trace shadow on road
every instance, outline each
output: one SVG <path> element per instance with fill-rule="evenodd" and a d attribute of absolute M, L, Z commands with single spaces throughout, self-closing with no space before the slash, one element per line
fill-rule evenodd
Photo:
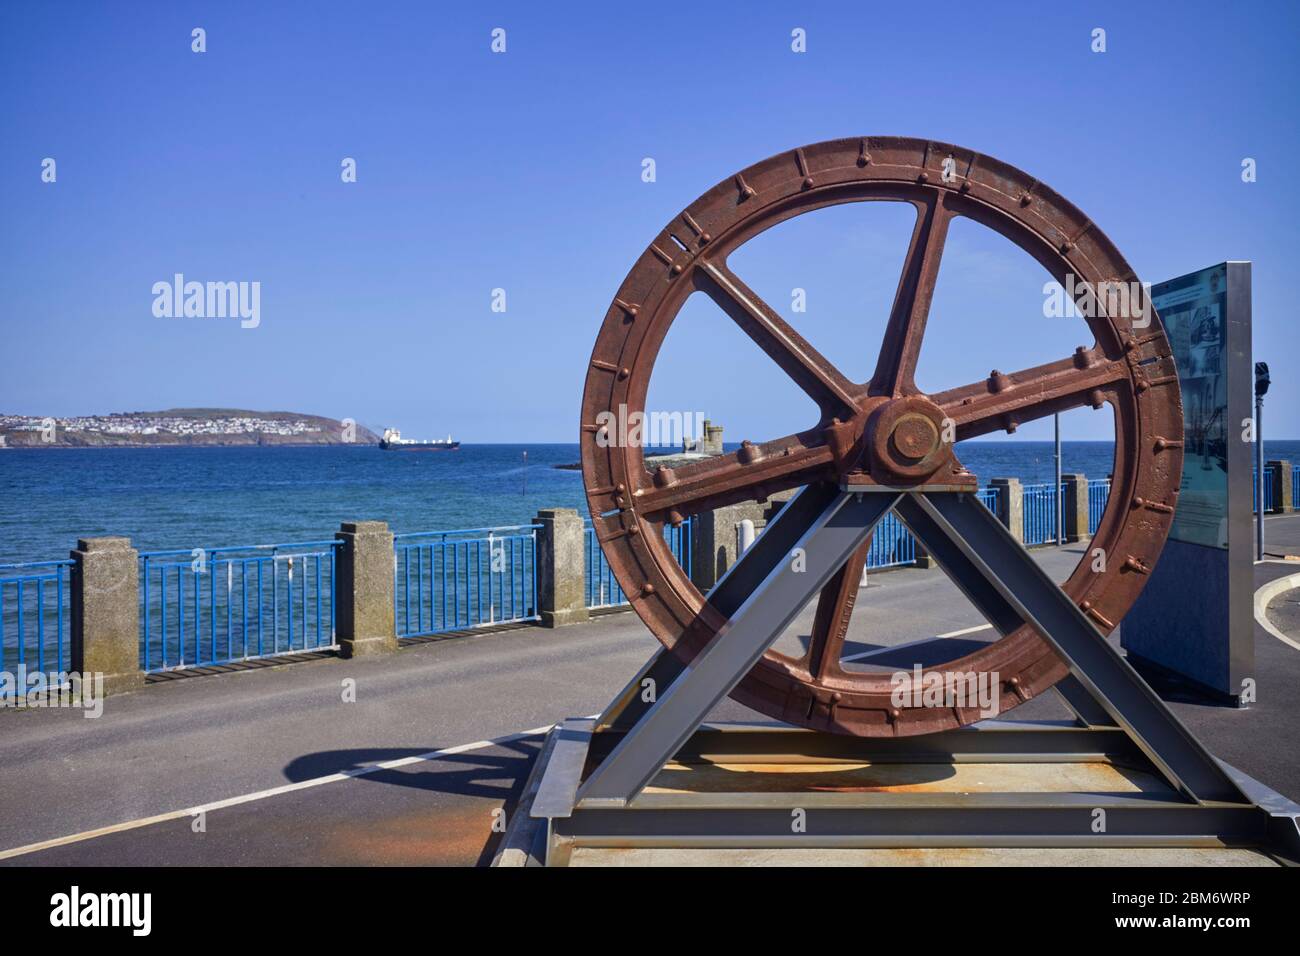
<path fill-rule="evenodd" d="M 478 866 L 491 862 L 506 822 L 514 812 L 521 792 L 543 740 L 539 737 L 503 742 L 485 750 L 443 755 L 397 767 L 369 770 L 373 766 L 432 753 L 429 749 L 403 748 L 360 748 L 316 752 L 296 758 L 285 767 L 284 774 L 289 781 L 298 782 L 331 774 L 361 771 L 355 779 L 452 796 L 450 811 L 455 812 L 469 799 L 481 799 L 500 803 L 504 812 L 499 830 L 485 824 L 486 839 L 477 861 Z M 444 802 L 436 812 L 448 811 Z"/>

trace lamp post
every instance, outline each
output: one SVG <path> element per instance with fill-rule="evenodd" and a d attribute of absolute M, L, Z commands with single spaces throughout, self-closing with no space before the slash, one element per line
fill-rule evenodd
<path fill-rule="evenodd" d="M 1264 454 L 1262 428 L 1262 416 L 1263 398 L 1271 383 L 1268 367 L 1266 362 L 1255 362 L 1255 427 L 1254 431 L 1255 447 L 1255 496 L 1257 504 L 1256 511 L 1256 560 L 1262 560 L 1264 556 L 1265 539 L 1264 534 L 1264 517 L 1267 505 L 1264 499 L 1265 480 L 1264 475 Z"/>
<path fill-rule="evenodd" d="M 1055 510 L 1055 542 L 1058 547 L 1064 543 L 1063 530 L 1062 469 L 1062 453 L 1060 423 L 1060 416 L 1058 412 L 1054 416 L 1055 442 L 1055 471 L 1054 500 L 1056 505 Z"/>

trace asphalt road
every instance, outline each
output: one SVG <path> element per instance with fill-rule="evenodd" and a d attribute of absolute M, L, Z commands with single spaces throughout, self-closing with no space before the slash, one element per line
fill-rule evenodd
<path fill-rule="evenodd" d="M 249 864 L 482 864 L 489 860 L 540 742 L 540 729 L 566 716 L 597 713 L 657 646 L 634 614 L 621 613 L 558 631 L 529 627 L 407 646 L 395 655 L 349 661 L 333 658 L 153 684 L 140 692 L 106 700 L 103 717 L 91 720 L 72 710 L 0 711 L 0 852 L 106 828 L 106 832 L 6 858 L 8 865 Z M 1295 799 L 1300 799 L 1300 749 L 1292 744 L 1300 716 L 1300 653 L 1256 628 L 1260 703 L 1245 711 L 1174 699 L 1174 710 L 1218 755 Z M 980 617 L 938 569 L 875 574 L 859 599 L 847 655 L 983 624 Z M 1062 579 L 1083 554 L 1080 545 L 1036 552 L 1049 572 Z M 1049 694 L 1014 711 L 1016 720 L 1066 716 L 1064 708 Z M 1300 517 L 1269 521 L 1270 537 L 1300 553 Z M 728 700 L 712 716 L 718 720 L 755 719 L 754 713 Z M 1257 585 L 1300 566 L 1263 563 L 1256 568 Z M 809 622 L 810 610 L 783 641 L 792 647 Z M 976 631 L 954 641 L 987 640 L 992 632 Z M 344 701 L 348 681 L 355 681 L 355 702 Z"/>
<path fill-rule="evenodd" d="M 1300 634 L 1300 589 L 1293 589 L 1277 596 L 1269 604 L 1267 610 L 1269 618 L 1275 626 L 1285 634 Z M 1295 572 L 1300 574 L 1300 565 Z"/>

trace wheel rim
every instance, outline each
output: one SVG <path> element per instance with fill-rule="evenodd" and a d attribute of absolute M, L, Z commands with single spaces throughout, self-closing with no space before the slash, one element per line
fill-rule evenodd
<path fill-rule="evenodd" d="M 1140 593 L 1168 532 L 1181 474 L 1183 425 L 1176 371 L 1162 326 L 1140 292 L 1121 309 L 1096 301 L 1088 324 L 1095 342 L 1060 360 L 926 395 L 916 388 L 914 375 L 948 226 L 958 215 L 980 222 L 1031 254 L 1059 283 L 1072 273 L 1076 289 L 1135 288 L 1137 278 L 1109 240 L 1074 206 L 1027 174 L 994 159 L 954 146 L 915 139 L 874 137 L 823 142 L 771 157 L 718 184 L 671 221 L 638 259 L 607 312 L 593 352 L 584 393 L 580 436 L 584 481 L 594 527 L 613 574 L 650 632 L 684 662 L 692 660 L 725 621 L 683 572 L 663 540 L 663 526 L 702 511 L 815 482 L 843 480 L 846 468 L 861 468 L 883 482 L 905 485 L 935 478 L 883 462 L 871 445 L 873 412 L 935 406 L 954 423 L 959 441 L 1081 406 L 1111 405 L 1115 423 L 1115 461 L 1110 498 L 1087 554 L 1062 587 L 1107 634 Z M 726 259 L 737 247 L 782 221 L 825 207 L 859 200 L 912 203 L 918 214 L 874 376 L 866 383 L 852 383 L 731 271 Z M 686 299 L 695 291 L 706 292 L 820 407 L 820 420 L 807 430 L 679 468 L 646 472 L 641 447 L 612 444 L 600 425 L 623 409 L 643 412 L 653 366 L 664 337 Z M 765 714 L 804 727 L 867 736 L 914 734 L 962 726 L 980 718 L 977 708 L 895 707 L 896 681 L 887 675 L 844 670 L 839 659 L 869 540 L 821 591 L 808 652 L 798 659 L 770 650 L 731 696 Z M 1067 673 L 1066 667 L 1027 625 L 978 650 L 922 672 L 997 674 L 1000 711 L 1046 691 Z M 960 478 L 964 470 L 950 453 L 939 465 Z M 1105 569 L 1096 571 L 1095 548 L 1105 552 Z M 910 425 L 902 446 L 925 429 Z"/>

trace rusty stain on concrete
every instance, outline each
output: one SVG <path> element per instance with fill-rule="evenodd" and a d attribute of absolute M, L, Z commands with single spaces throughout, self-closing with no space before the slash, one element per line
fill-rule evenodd
<path fill-rule="evenodd" d="M 1106 793 L 1169 792 L 1169 787 L 1153 775 L 1124 769 L 1105 762 L 1063 762 L 1059 763 L 950 763 L 734 764 L 668 764 L 652 782 L 646 792 L 658 793 L 755 791 L 760 792 L 932 792 L 952 793 L 1007 792 L 1075 792 Z"/>
<path fill-rule="evenodd" d="M 379 865 L 412 866 L 473 865 L 479 861 L 485 846 L 492 836 L 492 805 L 476 801 L 471 806 L 444 810 L 415 812 L 393 817 L 367 820 L 363 826 L 352 823 L 330 826 L 323 832 L 323 865 L 373 866 Z"/>

